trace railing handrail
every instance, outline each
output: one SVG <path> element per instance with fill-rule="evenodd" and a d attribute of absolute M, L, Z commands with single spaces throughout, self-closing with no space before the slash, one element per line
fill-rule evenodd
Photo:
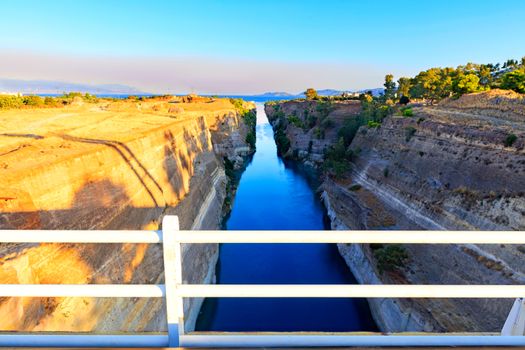
<path fill-rule="evenodd" d="M 172 244 L 166 244 L 163 231 L 153 230 L 0 230 L 0 243 L 106 243 L 163 244 L 165 279 L 169 281 L 175 281 L 173 270 L 177 262 L 173 258 L 175 251 L 180 245 L 173 243 L 175 232 L 178 228 L 178 218 L 173 216 L 166 216 L 162 226 L 169 228 L 170 237 L 167 241 Z M 166 284 L 0 284 L 0 297 L 64 297 L 159 298 L 164 297 L 168 306 L 173 301 L 175 294 L 170 298 L 167 292 L 168 286 L 175 282 L 166 282 Z M 179 343 L 178 330 L 173 331 L 173 325 L 168 324 L 168 334 L 47 334 L 18 334 L 8 333 L 0 334 L 0 346 L 11 347 L 15 346 L 28 347 L 56 346 L 75 347 L 93 346 L 98 347 L 113 347 L 117 346 L 126 347 L 149 346 L 164 347 Z M 168 254 L 171 258 L 166 260 Z"/>
<path fill-rule="evenodd" d="M 525 294 L 525 285 L 437 285 L 393 284 L 361 284 L 339 285 L 317 284 L 267 284 L 263 285 L 248 284 L 209 285 L 203 284 L 183 284 L 178 287 L 177 297 L 210 297 L 217 298 L 221 297 L 250 298 L 260 298 L 264 297 L 273 298 L 473 298 L 519 298 Z"/>
<path fill-rule="evenodd" d="M 162 231 L 118 230 L 0 230 L 0 243 L 109 243 L 146 243 L 150 244 L 163 243 L 163 238 Z"/>
<path fill-rule="evenodd" d="M 95 297 L 104 298 L 108 297 L 139 298 L 158 298 L 165 297 L 166 293 L 164 284 L 159 284 L 155 285 L 151 284 L 0 284 L 0 297 Z"/>
<path fill-rule="evenodd" d="M 283 230 L 261 231 L 203 231 L 197 231 L 179 230 L 177 234 L 176 242 L 201 244 L 208 243 L 386 243 L 423 244 L 525 244 L 525 232 L 509 231 L 412 231 L 400 230 L 390 231 L 382 230 L 378 231 L 374 230 L 330 231 L 291 231 Z"/>
<path fill-rule="evenodd" d="M 405 346 L 426 345 L 430 346 L 505 345 L 525 345 L 524 327 L 525 305 L 522 298 L 525 294 L 525 285 L 289 285 L 199 285 L 182 283 L 182 244 L 191 243 L 397 243 L 424 244 L 525 244 L 525 234 L 514 231 L 290 231 L 179 231 L 178 217 L 166 215 L 163 220 L 163 231 L 111 230 L 90 231 L 82 230 L 0 230 L 0 242 L 23 243 L 163 243 L 165 284 L 150 285 L 130 284 L 126 285 L 104 284 L 76 285 L 36 284 L 0 284 L 0 296 L 58 297 L 65 296 L 104 297 L 166 297 L 168 335 L 44 335 L 0 334 L 0 346 L 180 346 L 211 346 L 216 347 L 239 346 Z M 500 336 L 416 335 L 297 335 L 197 334 L 184 334 L 183 297 L 268 297 L 405 298 L 517 298 Z"/>

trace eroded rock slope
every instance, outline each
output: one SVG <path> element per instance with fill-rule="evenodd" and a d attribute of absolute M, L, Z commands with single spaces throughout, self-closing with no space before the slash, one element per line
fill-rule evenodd
<path fill-rule="evenodd" d="M 350 171 L 341 177 L 326 176 L 320 190 L 334 229 L 405 229 L 458 230 L 525 230 L 525 105 L 523 96 L 512 93 L 493 91 L 463 96 L 458 100 L 443 101 L 439 106 L 414 107 L 414 117 L 393 116 L 386 118 L 379 127 L 361 127 L 349 147 L 354 156 Z M 377 246 L 361 245 L 339 245 L 340 252 L 360 283 L 462 284 L 523 284 L 525 280 L 525 247 L 508 245 L 404 245 L 407 256 L 403 266 L 392 271 L 379 271 L 377 260 Z M 436 299 L 416 300 L 370 299 L 369 303 L 376 322 L 383 331 L 473 331 L 496 332 L 500 331 L 511 305 L 512 300 L 476 300 Z M 332 138 L 324 141 L 333 145 L 338 138 Z"/>
<path fill-rule="evenodd" d="M 158 229 L 164 214 L 178 214 L 182 229 L 218 229 L 221 220 L 228 179 L 224 169 L 224 156 L 241 167 L 243 157 L 252 152 L 245 140 L 250 129 L 239 110 L 228 99 L 171 100 L 152 99 L 144 101 L 105 101 L 95 104 L 78 104 L 63 108 L 0 111 L 0 229 Z M 158 245 L 134 244 L 1 244 L 0 249 L 0 282 L 8 283 L 163 283 L 162 248 Z M 163 299 L 25 298 L 5 298 L 0 301 L 0 314 L 11 316 L 0 318 L 0 330 L 37 331 L 88 331 L 92 332 L 157 331 L 166 329 Z M 184 245 L 184 281 L 191 283 L 205 283 L 214 282 L 218 245 Z M 193 299 L 185 303 L 186 327 L 192 329 L 202 300 Z M 250 109 L 255 106 L 245 104 L 243 108 Z"/>

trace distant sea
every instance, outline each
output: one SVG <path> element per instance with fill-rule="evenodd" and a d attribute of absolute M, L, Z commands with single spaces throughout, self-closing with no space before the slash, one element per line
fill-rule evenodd
<path fill-rule="evenodd" d="M 218 95 L 218 97 L 231 98 L 240 98 L 246 101 L 259 102 L 275 101 L 282 100 L 289 100 L 294 99 L 299 97 L 295 96 L 270 96 L 264 95 L 266 96 L 248 95 Z"/>
<path fill-rule="evenodd" d="M 273 101 L 278 100 L 288 100 L 297 98 L 297 96 L 273 96 L 243 95 L 202 95 L 205 96 L 210 96 L 208 97 L 217 96 L 223 98 L 240 98 L 246 101 L 261 102 Z M 92 94 L 102 98 L 113 98 L 124 99 L 129 96 L 148 97 L 157 96 L 154 94 L 141 94 L 137 95 L 133 94 Z M 42 97 L 56 97 L 61 96 L 64 94 L 35 94 Z M 179 96 L 185 96 L 183 95 L 176 95 Z"/>

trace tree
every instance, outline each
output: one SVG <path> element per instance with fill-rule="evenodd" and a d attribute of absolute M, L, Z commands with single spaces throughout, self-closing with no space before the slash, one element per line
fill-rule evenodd
<path fill-rule="evenodd" d="M 398 85 L 398 90 L 397 88 L 398 95 L 403 96 L 409 97 L 410 95 L 410 93 L 409 93 L 412 83 L 411 85 L 411 80 L 410 78 L 402 77 L 400 78 L 399 78 L 397 83 Z"/>
<path fill-rule="evenodd" d="M 460 73 L 454 81 L 453 86 L 453 91 L 459 94 L 472 93 L 480 90 L 479 85 L 480 79 L 477 75 L 470 73 L 466 74 Z"/>
<path fill-rule="evenodd" d="M 391 99 L 394 97 L 396 90 L 396 83 L 394 82 L 394 78 L 392 74 L 389 74 L 385 76 L 385 80 L 384 87 L 385 87 L 384 94 L 385 99 Z"/>
<path fill-rule="evenodd" d="M 504 63 L 503 68 L 514 68 L 518 65 L 518 61 L 513 59 L 510 59 L 508 60 Z"/>
<path fill-rule="evenodd" d="M 308 88 L 304 93 L 306 97 L 307 100 L 313 100 L 317 98 L 318 96 L 318 94 L 316 90 L 312 88 Z"/>
<path fill-rule="evenodd" d="M 489 64 L 485 65 L 480 65 L 478 75 L 480 79 L 479 83 L 483 86 L 486 87 L 490 86 L 492 84 L 493 80 L 492 72 L 493 66 Z"/>
<path fill-rule="evenodd" d="M 519 93 L 525 93 L 525 69 L 516 70 L 511 72 L 505 73 L 502 78 L 500 87 L 503 89 L 507 89 L 515 91 Z"/>
<path fill-rule="evenodd" d="M 410 96 L 417 98 L 424 98 L 429 99 L 432 104 L 436 100 L 450 96 L 452 91 L 452 77 L 455 71 L 451 68 L 431 68 L 431 69 L 421 72 L 414 78 L 410 90 Z"/>

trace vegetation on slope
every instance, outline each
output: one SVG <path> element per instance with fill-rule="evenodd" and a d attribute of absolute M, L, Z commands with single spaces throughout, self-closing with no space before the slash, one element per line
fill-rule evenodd
<path fill-rule="evenodd" d="M 245 123 L 248 127 L 248 132 L 245 141 L 250 145 L 251 149 L 255 149 L 256 145 L 256 113 L 254 110 L 245 108 L 243 99 L 237 98 L 230 98 L 230 101 L 241 115 Z"/>
<path fill-rule="evenodd" d="M 480 64 L 470 63 L 454 68 L 448 67 L 444 68 L 436 67 L 421 72 L 412 78 L 402 77 L 398 79 L 397 84 L 393 82 L 393 75 L 387 75 L 385 85 L 385 90 L 384 97 L 387 99 L 399 99 L 403 97 L 410 99 L 424 99 L 428 100 L 432 103 L 447 97 L 458 97 L 464 94 L 489 90 L 495 88 L 510 90 L 520 93 L 525 93 L 525 56 L 519 61 L 511 59 L 502 64 Z"/>
<path fill-rule="evenodd" d="M 384 118 L 395 113 L 407 117 L 412 117 L 414 113 L 411 107 L 402 107 L 414 99 L 427 101 L 431 104 L 446 98 L 458 98 L 464 94 L 489 90 L 494 88 L 512 90 L 519 93 L 525 93 L 525 57 L 519 62 L 515 60 L 509 60 L 503 64 L 477 64 L 471 63 L 455 68 L 432 68 L 421 72 L 412 78 L 402 77 L 396 83 L 392 74 L 385 75 L 384 92 L 380 97 L 375 97 L 370 93 L 359 95 L 363 109 L 359 116 L 347 119 L 339 131 L 339 135 L 343 140 L 342 145 L 340 140 L 326 151 L 324 169 L 337 177 L 342 176 L 346 170 L 350 168 L 350 164 L 343 164 L 349 159 L 342 157 L 341 149 L 347 149 L 355 136 L 360 127 L 376 128 L 380 126 Z M 410 141 L 416 131 L 413 127 L 406 130 L 406 142 Z M 505 140 L 505 146 L 511 145 L 515 140 L 515 135 Z M 313 99 L 318 98 L 315 93 L 308 89 L 310 95 Z"/>
<path fill-rule="evenodd" d="M 70 92 L 56 97 L 46 96 L 48 97 L 43 97 L 36 95 L 19 96 L 15 95 L 0 95 L 0 109 L 11 109 L 32 108 L 55 107 L 65 106 L 71 104 L 74 100 L 79 100 L 90 103 L 94 103 L 98 102 L 98 98 L 94 95 L 88 93 L 84 94 L 76 92 Z"/>

